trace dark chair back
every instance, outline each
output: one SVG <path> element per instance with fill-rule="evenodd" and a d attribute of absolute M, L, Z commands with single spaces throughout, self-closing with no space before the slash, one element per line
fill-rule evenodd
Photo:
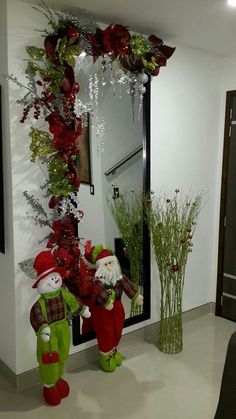
<path fill-rule="evenodd" d="M 216 413 L 214 419 L 236 419 L 236 331 L 231 337 L 228 346 L 225 363 L 222 380 L 219 401 Z"/>

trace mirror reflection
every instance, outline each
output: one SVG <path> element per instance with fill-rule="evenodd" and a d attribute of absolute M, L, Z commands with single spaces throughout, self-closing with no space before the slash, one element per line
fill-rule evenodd
<path fill-rule="evenodd" d="M 89 239 L 91 246 L 100 245 L 113 251 L 118 259 L 122 274 L 132 282 L 139 292 L 143 295 L 143 209 L 142 202 L 144 162 L 143 155 L 143 111 L 137 98 L 131 104 L 131 99 L 127 92 L 127 84 L 115 86 L 107 80 L 101 70 L 101 64 L 98 59 L 97 65 L 87 63 L 87 68 L 78 67 L 77 76 L 80 81 L 81 95 L 81 102 L 87 103 L 91 100 L 89 88 L 89 77 L 95 74 L 99 81 L 100 88 L 96 115 L 83 114 L 85 125 L 82 134 L 78 139 L 81 152 L 81 166 L 82 182 L 78 196 L 81 207 L 85 214 L 83 221 L 79 225 L 79 234 L 84 245 Z M 85 290 L 80 289 L 80 297 L 89 307 L 92 303 L 91 297 L 96 269 L 85 257 L 84 262 L 88 270 L 87 273 Z M 135 304 L 124 291 L 121 298 L 124 307 L 126 320 L 143 313 L 143 307 Z M 92 319 L 80 319 L 80 333 L 82 334 L 93 331 Z"/>

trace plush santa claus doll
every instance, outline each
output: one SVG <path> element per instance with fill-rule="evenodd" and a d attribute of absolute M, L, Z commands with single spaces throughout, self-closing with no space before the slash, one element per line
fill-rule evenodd
<path fill-rule="evenodd" d="M 83 306 L 68 290 L 62 287 L 62 279 L 65 274 L 65 269 L 56 266 L 56 262 L 53 255 L 48 251 L 43 251 L 37 255 L 33 266 L 37 273 L 37 279 L 32 288 L 37 288 L 40 297 L 31 309 L 30 316 L 31 324 L 36 333 L 37 339 L 37 358 L 39 365 L 40 378 L 43 384 L 43 392 L 44 400 L 50 405 L 56 406 L 60 403 L 62 398 L 67 397 L 70 389 L 68 383 L 62 377 L 64 370 L 64 366 L 68 358 L 70 343 L 70 330 L 67 319 L 67 312 L 69 311 L 74 314 L 79 314 L 85 317 L 90 317 L 91 314 L 87 306 Z"/>
<path fill-rule="evenodd" d="M 127 277 L 122 274 L 118 260 L 110 249 L 105 249 L 100 245 L 91 248 L 84 256 L 89 263 L 95 264 L 96 270 L 94 282 L 93 303 L 90 308 L 92 314 L 91 318 L 96 335 L 99 349 L 101 354 L 99 363 L 102 370 L 106 372 L 113 372 L 122 362 L 122 357 L 121 353 L 117 351 L 117 347 L 120 341 L 125 318 L 125 314 L 121 298 L 123 292 L 138 305 L 143 305 L 143 296 L 139 294 L 136 287 Z"/>

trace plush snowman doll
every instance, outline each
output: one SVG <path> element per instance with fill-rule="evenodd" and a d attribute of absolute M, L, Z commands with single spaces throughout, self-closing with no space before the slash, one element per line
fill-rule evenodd
<path fill-rule="evenodd" d="M 37 273 L 37 279 L 32 288 L 37 288 L 40 297 L 31 309 L 30 316 L 31 324 L 36 333 L 37 339 L 37 358 L 39 365 L 40 378 L 43 384 L 43 394 L 45 402 L 54 406 L 59 404 L 62 398 L 67 397 L 70 391 L 68 383 L 62 379 L 65 364 L 68 358 L 70 343 L 70 330 L 67 319 L 67 312 L 69 311 L 74 314 L 80 314 L 81 316 L 89 318 L 91 314 L 87 306 L 83 306 L 68 290 L 62 287 L 62 279 L 65 274 L 65 269 L 56 266 L 56 262 L 52 254 L 48 251 L 44 251 L 38 254 L 34 262 L 34 268 Z"/>

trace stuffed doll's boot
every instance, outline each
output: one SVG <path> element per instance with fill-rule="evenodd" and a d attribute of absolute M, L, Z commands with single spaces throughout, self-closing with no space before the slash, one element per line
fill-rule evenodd
<path fill-rule="evenodd" d="M 56 385 L 52 387 L 44 387 L 43 390 L 43 396 L 46 403 L 52 406 L 56 406 L 56 405 L 60 404 L 61 400 L 61 395 L 58 390 Z"/>
<path fill-rule="evenodd" d="M 115 371 L 116 367 L 116 363 L 114 358 L 113 356 L 113 352 L 112 352 L 105 354 L 101 353 L 100 359 L 99 362 L 100 367 L 103 371 L 107 372 L 111 372 Z"/>
<path fill-rule="evenodd" d="M 117 351 L 117 348 L 114 348 L 113 351 L 113 357 L 115 361 L 116 366 L 120 366 L 122 364 L 123 358 L 121 353 Z"/>
<path fill-rule="evenodd" d="M 57 382 L 57 384 L 56 385 L 59 392 L 62 398 L 66 398 L 68 396 L 70 392 L 70 388 L 67 382 L 64 380 L 60 378 Z"/>

